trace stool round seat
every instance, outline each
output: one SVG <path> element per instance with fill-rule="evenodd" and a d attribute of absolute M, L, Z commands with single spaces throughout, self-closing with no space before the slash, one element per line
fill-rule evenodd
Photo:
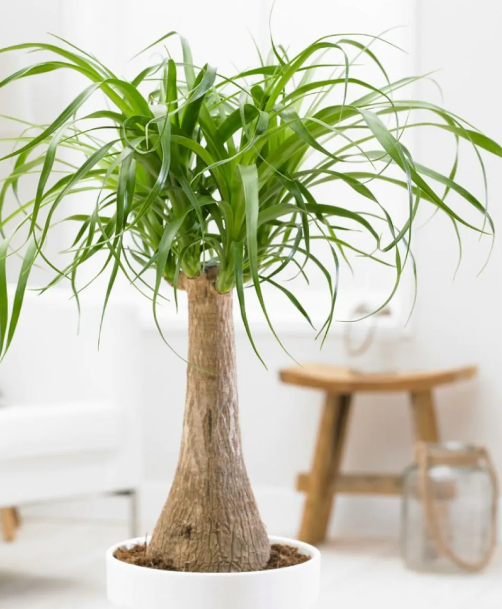
<path fill-rule="evenodd" d="M 335 393 L 372 392 L 423 391 L 439 385 L 448 384 L 475 377 L 477 373 L 477 366 L 467 366 L 453 369 L 425 371 L 373 373 L 360 373 L 353 369 L 345 367 L 339 367 L 328 364 L 313 363 L 302 366 L 295 366 L 280 370 L 280 378 L 284 383 L 313 388 Z"/>

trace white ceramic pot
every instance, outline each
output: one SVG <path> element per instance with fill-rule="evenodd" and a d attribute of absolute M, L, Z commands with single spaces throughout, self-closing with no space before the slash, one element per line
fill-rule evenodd
<path fill-rule="evenodd" d="M 127 540 L 110 548 L 106 556 L 108 598 L 115 606 L 131 609 L 311 609 L 318 599 L 320 586 L 320 552 L 312 546 L 292 539 L 277 537 L 270 537 L 271 543 L 278 543 L 297 547 L 301 552 L 310 556 L 310 560 L 298 565 L 272 570 L 241 573 L 194 573 L 165 571 L 135 566 L 118 560 L 113 556 L 118 547 L 131 547 L 137 543 L 144 543 L 144 538 Z"/>

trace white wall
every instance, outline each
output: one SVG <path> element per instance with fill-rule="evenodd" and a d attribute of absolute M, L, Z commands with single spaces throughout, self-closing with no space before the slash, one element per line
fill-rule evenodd
<path fill-rule="evenodd" d="M 502 446 L 499 439 L 502 429 L 502 362 L 501 331 L 502 289 L 500 231 L 502 227 L 501 199 L 502 187 L 500 180 L 501 164 L 499 158 L 487 157 L 489 184 L 490 210 L 499 234 L 489 265 L 480 276 L 476 277 L 487 251 L 488 241 L 481 247 L 474 235 L 464 241 L 465 258 L 456 280 L 451 281 L 456 262 L 454 240 L 446 223 L 434 221 L 418 236 L 417 247 L 421 277 L 420 295 L 416 315 L 417 334 L 413 349 L 413 361 L 433 365 L 478 363 L 481 371 L 479 382 L 475 385 L 456 390 L 447 396 L 440 411 L 445 434 L 451 438 L 468 439 L 487 444 L 493 452 L 497 466 L 502 472 Z M 420 48 L 420 71 L 429 71 L 434 65 L 445 68 L 438 76 L 448 105 L 462 116 L 469 118 L 476 126 L 488 133 L 498 142 L 502 141 L 502 122 L 497 114 L 502 90 L 501 80 L 493 77 L 500 52 L 498 46 L 499 27 L 502 20 L 502 5 L 495 1 L 481 0 L 474 5 L 466 0 L 444 0 L 440 2 L 421 0 L 418 23 Z M 468 154 L 459 177 L 465 185 L 480 188 L 479 179 L 475 179 L 475 164 Z M 430 164 L 442 162 L 437 140 L 421 143 L 421 156 L 427 158 Z"/>
<path fill-rule="evenodd" d="M 502 399 L 500 329 L 501 286 L 500 271 L 500 244 L 496 245 L 490 264 L 480 277 L 476 277 L 487 252 L 487 246 L 471 236 L 465 240 L 463 265 L 454 282 L 453 275 L 456 263 L 455 239 L 449 223 L 439 216 L 417 233 L 415 244 L 420 275 L 418 300 L 412 325 L 412 337 L 404 338 L 398 348 L 398 359 L 405 368 L 445 367 L 473 363 L 479 364 L 481 373 L 479 381 L 439 390 L 437 394 L 441 430 L 445 439 L 469 440 L 488 445 L 493 452 L 497 466 L 502 472 L 502 452 L 499 439 L 502 428 Z M 267 355 L 269 373 L 257 362 L 242 334 L 238 339 L 238 360 L 244 442 L 250 476 L 267 511 L 271 502 L 298 509 L 298 502 L 288 490 L 293 488 L 296 473 L 308 468 L 322 397 L 314 392 L 281 386 L 277 380 L 277 369 L 290 363 L 271 338 L 265 335 L 259 337 L 259 345 Z M 439 67 L 445 69 L 437 75 L 444 90 L 445 104 L 487 131 L 498 141 L 502 141 L 502 124 L 498 119 L 497 99 L 500 94 L 500 83 L 493 76 L 493 58 L 497 53 L 497 29 L 502 10 L 495 2 L 481 1 L 473 13 L 470 1 L 446 1 L 439 3 L 426 0 L 418 3 L 414 22 L 418 71 L 423 72 Z M 145 334 L 145 415 L 146 477 L 150 489 L 160 489 L 173 475 L 179 445 L 184 389 L 179 380 L 184 373 L 183 364 L 170 356 L 153 332 Z M 398 471 L 411 460 L 411 423 L 405 396 L 391 396 L 358 398 L 345 465 L 348 469 Z M 335 529 L 349 533 L 364 529 L 376 532 L 397 531 L 397 504 L 391 500 L 357 499 L 339 501 Z M 343 363 L 345 358 L 339 335 L 332 336 L 322 354 L 308 336 L 296 336 L 293 326 L 287 341 L 293 353 L 304 361 L 320 360 Z M 442 164 L 441 140 L 426 133 L 418 142 L 418 154 L 430 165 Z M 502 225 L 498 203 L 502 190 L 496 179 L 500 168 L 498 159 L 488 159 L 491 207 L 497 227 Z M 460 166 L 459 181 L 480 191 L 471 158 L 466 154 L 468 161 Z M 182 351 L 185 338 L 176 336 L 173 344 Z M 420 94 L 437 95 L 431 87 L 424 87 Z M 480 111 L 481 100 L 487 101 Z"/>
<path fill-rule="evenodd" d="M 472 363 L 479 364 L 481 373 L 478 381 L 440 390 L 436 394 L 443 438 L 473 441 L 489 445 L 497 466 L 502 472 L 502 451 L 500 441 L 502 429 L 502 386 L 501 311 L 500 240 L 496 245 L 490 263 L 480 277 L 476 277 L 487 252 L 487 246 L 471 237 L 465 239 L 463 264 L 455 280 L 456 248 L 454 235 L 448 222 L 439 216 L 416 234 L 415 246 L 420 277 L 418 299 L 412 326 L 412 338 L 402 339 L 397 359 L 410 368 L 446 367 Z M 318 393 L 282 386 L 278 383 L 276 370 L 289 363 L 270 337 L 260 335 L 259 342 L 267 356 L 269 372 L 265 371 L 255 359 L 243 335 L 238 338 L 238 357 L 243 433 L 248 466 L 253 483 L 270 501 L 264 501 L 264 509 L 268 510 L 272 501 L 298 509 L 298 502 L 286 491 L 293 488 L 296 472 L 308 469 L 321 398 Z M 468 0 L 421 0 L 417 3 L 415 19 L 418 71 L 425 72 L 435 68 L 444 68 L 437 76 L 443 89 L 446 105 L 502 142 L 502 122 L 499 118 L 500 81 L 492 76 L 498 52 L 498 28 L 502 20 L 502 7 L 495 2 L 484 0 L 477 3 L 475 12 Z M 174 470 L 179 442 L 184 388 L 178 381 L 184 373 L 182 363 L 169 356 L 153 332 L 145 334 L 145 414 L 146 478 L 151 485 L 168 482 Z M 345 464 L 348 469 L 400 470 L 411 458 L 411 424 L 405 396 L 362 397 L 358 400 Z M 390 500 L 345 499 L 339 503 L 334 525 L 336 530 L 351 533 L 368 527 L 373 532 L 397 531 L 397 505 Z M 309 337 L 291 335 L 287 341 L 293 353 L 304 361 L 321 360 L 343 363 L 344 355 L 339 336 L 333 336 L 321 354 Z M 488 158 L 487 164 L 490 180 L 491 211 L 498 228 L 502 226 L 499 202 L 502 190 L 497 178 L 500 173 L 500 159 Z M 432 165 L 442 163 L 441 140 L 427 133 L 418 141 L 420 158 Z M 479 190 L 472 159 L 466 153 L 467 161 L 460 165 L 459 182 Z M 432 88 L 425 85 L 419 94 L 436 95 Z M 181 349 L 184 341 L 177 337 L 174 344 Z M 276 494 L 263 493 L 264 488 L 276 489 Z"/>
<path fill-rule="evenodd" d="M 500 242 L 496 244 L 489 267 L 476 279 L 487 246 L 471 237 L 465 240 L 464 261 L 456 280 L 452 281 L 455 264 L 455 238 L 447 222 L 438 217 L 416 235 L 415 245 L 420 275 L 418 300 L 412 325 L 412 337 L 403 338 L 396 348 L 397 358 L 403 367 L 445 367 L 478 362 L 482 373 L 478 382 L 438 391 L 440 422 L 445 439 L 465 439 L 489 445 L 498 467 L 502 472 L 502 448 L 499 440 L 502 429 L 502 390 Z M 308 469 L 321 400 L 320 394 L 279 385 L 276 370 L 290 362 L 268 334 L 258 334 L 259 347 L 267 354 L 268 373 L 256 359 L 242 333 L 238 335 L 237 344 L 243 435 L 249 473 L 269 516 L 275 503 L 291 510 L 287 527 L 294 525 L 299 503 L 292 490 L 296 473 Z M 497 71 L 502 6 L 495 0 L 478 0 L 473 11 L 473 3 L 466 0 L 417 0 L 409 32 L 404 36 L 415 55 L 420 72 L 444 67 L 439 76 L 447 105 L 502 142 L 502 122 L 499 117 L 500 82 Z M 176 464 L 184 399 L 184 364 L 173 356 L 142 316 L 143 332 L 138 350 L 143 354 L 140 375 L 144 436 L 146 513 L 151 518 L 167 489 Z M 404 396 L 361 397 L 357 403 L 345 465 L 350 469 L 400 470 L 411 458 L 411 424 Z M 396 503 L 388 500 L 345 499 L 337 505 L 336 529 L 347 533 L 365 530 L 376 532 L 397 531 Z M 288 2 L 289 20 L 280 37 L 286 37 L 312 19 L 319 31 L 338 29 L 339 20 L 348 10 L 349 2 Z M 413 2 L 350 2 L 356 22 L 342 24 L 350 30 L 359 31 L 400 24 Z M 345 358 L 340 336 L 336 331 L 321 354 L 316 343 L 293 325 L 283 333 L 291 352 L 303 361 L 322 360 L 342 364 Z M 236 27 L 214 53 L 223 53 L 237 45 L 246 29 L 238 11 L 255 23 L 264 21 L 247 3 L 233 3 L 234 9 L 227 16 L 227 23 L 235 19 Z M 207 9 L 204 18 L 186 24 L 200 47 L 206 35 L 221 36 L 221 12 L 208 10 L 214 3 L 204 3 Z M 499 204 L 502 189 L 497 179 L 501 172 L 500 161 L 488 159 L 491 208 L 497 227 L 502 227 Z M 442 163 L 441 140 L 428 135 L 418 141 L 418 152 L 429 164 Z M 460 167 L 459 180 L 469 186 L 480 187 L 474 176 L 472 161 L 467 153 L 467 161 Z M 172 332 L 172 346 L 183 354 L 185 347 L 184 332 Z M 167 14 L 155 22 L 159 34 L 173 28 Z M 285 5 L 278 4 L 276 21 L 286 12 Z M 433 89 L 427 86 L 418 93 L 430 95 Z M 128 27 L 124 16 L 121 25 Z M 144 0 L 143 6 L 154 3 Z"/>

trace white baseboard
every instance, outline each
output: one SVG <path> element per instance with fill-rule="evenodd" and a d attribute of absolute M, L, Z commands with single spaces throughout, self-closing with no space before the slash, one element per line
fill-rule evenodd
<path fill-rule="evenodd" d="M 341 496 L 336 498 L 336 504 L 330 528 L 330 536 L 384 538 L 397 538 L 399 534 L 400 518 L 400 500 L 396 497 L 355 497 Z M 23 516 L 30 518 L 52 518 L 74 520 L 86 520 L 127 522 L 129 512 L 127 497 L 109 496 L 97 497 L 27 507 L 23 508 Z M 255 494 L 264 523 L 271 534 L 287 536 L 295 536 L 299 526 L 304 496 L 290 488 L 272 487 L 255 488 Z M 139 493 L 139 505 L 142 534 L 151 531 L 168 493 L 168 488 L 160 482 L 142 484 Z"/>
<path fill-rule="evenodd" d="M 357 498 L 339 497 L 337 501 L 331 532 L 336 535 L 355 536 L 388 537 L 398 535 L 399 511 L 399 501 L 394 498 L 381 498 L 363 497 Z M 103 496 L 46 504 L 34 505 L 23 508 L 23 513 L 26 517 L 76 520 L 127 521 L 129 512 L 127 498 L 119 496 Z M 277 535 L 294 535 L 299 525 L 304 496 L 292 489 L 277 487 L 262 487 L 254 490 L 263 520 L 270 532 Z M 139 505 L 141 525 L 145 532 L 150 531 L 158 516 L 168 493 L 168 487 L 160 482 L 143 484 L 139 491 Z"/>

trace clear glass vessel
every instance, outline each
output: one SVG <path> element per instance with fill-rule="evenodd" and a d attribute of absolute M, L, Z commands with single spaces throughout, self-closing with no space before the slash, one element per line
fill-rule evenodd
<path fill-rule="evenodd" d="M 405 471 L 403 481 L 401 544 L 402 556 L 407 567 L 414 570 L 434 572 L 476 571 L 482 569 L 490 561 L 496 542 L 497 484 L 494 470 L 486 450 L 473 446 L 457 443 L 441 444 L 418 444 L 416 452 L 416 463 Z"/>

